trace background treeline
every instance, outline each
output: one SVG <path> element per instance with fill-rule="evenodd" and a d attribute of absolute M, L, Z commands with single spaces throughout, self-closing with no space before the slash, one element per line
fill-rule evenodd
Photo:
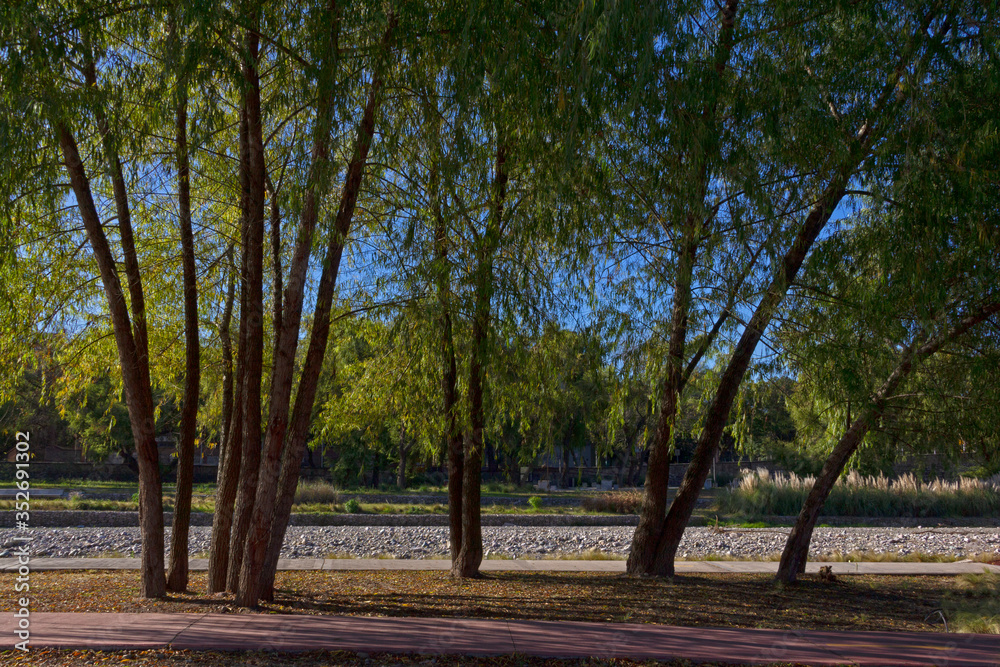
<path fill-rule="evenodd" d="M 191 475 L 196 439 L 218 440 L 221 454 L 208 588 L 234 590 L 241 605 L 267 599 L 307 444 L 335 443 L 347 457 L 400 451 L 447 462 L 453 575 L 476 576 L 483 555 L 478 517 L 483 465 L 594 443 L 602 457 L 644 446 L 649 458 L 642 507 L 627 569 L 633 574 L 672 575 L 676 548 L 713 463 L 726 443 L 771 449 L 793 468 L 817 473 L 778 574 L 789 581 L 800 571 L 818 511 L 844 469 L 882 469 L 902 451 L 963 452 L 995 470 L 998 336 L 997 15 L 990 4 L 961 0 L 868 3 L 598 2 L 170 2 L 136 5 L 103 0 L 9 3 L 0 10 L 0 192 L 4 198 L 0 357 L 5 402 L 49 406 L 98 447 L 122 440 L 123 402 L 140 477 L 144 596 L 186 587 Z M 155 436 L 172 419 L 180 438 L 170 564 L 164 563 L 161 480 Z M 691 450 L 684 480 L 668 508 L 667 482 L 678 444 Z"/>
<path fill-rule="evenodd" d="M 612 478 L 624 485 L 640 485 L 651 423 L 650 387 L 638 384 L 632 405 L 619 416 L 612 412 L 616 373 L 590 332 L 579 334 L 553 327 L 532 344 L 558 347 L 562 366 L 546 371 L 558 377 L 559 390 L 548 397 L 555 419 L 543 419 L 536 407 L 509 415 L 495 413 L 485 444 L 484 472 L 490 479 L 518 484 L 522 466 L 544 465 L 558 470 L 550 481 L 563 487 L 598 481 L 597 476 Z M 361 487 L 400 488 L 444 484 L 442 451 L 433 433 L 427 439 L 408 430 L 396 406 L 368 403 L 346 389 L 362 380 L 375 386 L 402 381 L 406 376 L 386 364 L 386 358 L 400 353 L 395 344 L 379 347 L 347 330 L 344 347 L 324 362 L 335 368 L 319 389 L 316 421 L 304 462 L 341 488 Z M 0 407 L 0 425 L 9 434 L 18 428 L 35 432 L 43 443 L 78 452 L 83 460 L 100 462 L 119 454 L 127 466 L 133 463 L 134 446 L 125 403 L 115 397 L 110 373 L 100 375 L 82 389 L 60 384 L 58 369 L 25 371 L 15 396 Z M 778 376 L 747 383 L 737 413 L 731 415 L 720 451 L 720 460 L 772 461 L 782 468 L 803 475 L 818 474 L 824 459 L 824 435 L 837 430 L 836 417 L 793 379 Z M 988 431 L 974 430 L 978 439 L 971 442 L 939 429 L 940 419 L 925 418 L 905 436 L 889 423 L 874 431 L 869 444 L 852 459 L 850 468 L 864 475 L 892 475 L 896 464 L 905 463 L 917 473 L 932 476 L 942 471 L 959 470 L 966 476 L 987 477 L 1000 473 L 1000 461 Z M 688 462 L 699 432 L 702 413 L 699 386 L 710 386 L 711 378 L 697 375 L 692 383 L 695 390 L 683 397 L 674 442 L 674 461 Z M 219 453 L 219 405 L 206 399 L 200 406 L 195 463 L 216 461 Z M 180 396 L 158 389 L 157 433 L 175 437 L 180 426 Z M 424 400 L 422 419 L 433 420 L 439 411 L 436 403 Z M 176 455 L 162 472 L 173 475 L 177 462 Z M 576 476 L 579 467 L 596 468 L 581 479 Z M 516 370 L 505 380 L 516 386 L 520 375 Z M 948 410 L 945 402 L 934 406 L 933 415 Z M 931 469 L 920 468 L 925 456 L 931 455 Z M 378 332 L 389 325 L 375 321 Z M 953 426 L 960 415 L 954 414 L 948 420 Z"/>

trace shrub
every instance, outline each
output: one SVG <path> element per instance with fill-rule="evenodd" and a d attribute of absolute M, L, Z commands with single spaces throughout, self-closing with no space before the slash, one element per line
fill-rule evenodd
<path fill-rule="evenodd" d="M 542 508 L 543 500 L 540 496 L 532 496 L 528 499 L 528 503 L 532 509 L 536 511 Z"/>
<path fill-rule="evenodd" d="M 518 486 L 512 483 L 493 480 L 485 483 L 483 486 L 483 490 L 488 493 L 499 494 L 514 493 L 518 491 Z"/>
<path fill-rule="evenodd" d="M 341 495 L 340 490 L 324 480 L 310 480 L 306 481 L 301 481 L 298 486 L 294 498 L 294 504 L 337 504 L 341 502 Z"/>
<path fill-rule="evenodd" d="M 638 490 L 621 490 L 607 492 L 584 498 L 581 504 L 586 511 L 604 512 L 622 514 L 637 514 L 641 508 L 643 496 L 642 492 Z"/>
<path fill-rule="evenodd" d="M 864 476 L 853 470 L 836 482 L 821 512 L 828 516 L 906 517 L 971 517 L 994 516 L 1000 513 L 1000 479 L 983 480 L 966 478 L 953 482 L 937 480 L 924 484 L 909 474 L 891 480 L 883 476 Z M 766 469 L 746 471 L 735 488 L 722 490 L 717 498 L 719 511 L 749 516 L 798 514 L 815 481 L 814 477 L 799 477 L 795 474 L 771 475 Z"/>
<path fill-rule="evenodd" d="M 345 511 L 349 513 L 361 513 L 361 506 L 357 499 L 351 497 L 344 505 Z"/>

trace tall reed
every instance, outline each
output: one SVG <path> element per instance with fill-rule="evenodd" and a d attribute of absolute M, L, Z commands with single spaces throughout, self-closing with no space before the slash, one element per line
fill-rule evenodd
<path fill-rule="evenodd" d="M 979 517 L 1000 515 L 1000 476 L 985 480 L 964 477 L 954 481 L 935 480 L 925 484 L 909 473 L 892 480 L 884 476 L 864 476 L 853 470 L 836 482 L 821 512 L 828 516 L 888 517 Z M 764 468 L 751 471 L 747 470 L 733 488 L 723 489 L 717 498 L 719 511 L 750 516 L 775 515 L 797 515 L 815 481 L 814 477 L 800 477 L 794 474 L 773 474 Z"/>

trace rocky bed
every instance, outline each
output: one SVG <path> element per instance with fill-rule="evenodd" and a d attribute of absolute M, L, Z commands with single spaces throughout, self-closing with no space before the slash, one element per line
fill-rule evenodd
<path fill-rule="evenodd" d="M 443 556 L 447 551 L 447 527 L 291 526 L 287 533 L 282 555 L 289 558 L 362 557 L 430 558 Z M 925 553 L 961 558 L 982 554 L 994 554 L 1000 559 L 1000 529 L 994 528 L 817 528 L 814 532 L 811 551 L 813 557 L 837 553 L 864 552 L 906 554 Z M 487 557 L 548 557 L 594 550 L 620 556 L 627 555 L 634 528 L 627 526 L 603 527 L 483 527 L 483 541 Z M 140 549 L 139 528 L 36 528 L 31 530 L 31 556 L 36 557 L 57 557 L 138 556 Z M 781 553 L 789 528 L 741 529 L 717 529 L 710 527 L 689 527 L 677 553 L 680 558 L 699 559 L 710 555 L 750 560 L 771 558 Z M 201 556 L 209 549 L 210 527 L 191 527 L 190 553 Z M 10 557 L 16 544 L 12 538 L 23 533 L 0 528 L 0 557 Z"/>

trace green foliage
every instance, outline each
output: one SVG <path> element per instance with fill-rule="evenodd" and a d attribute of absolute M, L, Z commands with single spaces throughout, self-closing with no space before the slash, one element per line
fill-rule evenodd
<path fill-rule="evenodd" d="M 519 425 L 520 433 L 529 447 L 519 453 L 520 460 L 530 460 L 539 453 L 552 450 L 557 446 L 564 451 L 578 452 L 591 443 L 602 441 L 601 426 L 608 401 L 608 370 L 604 364 L 604 351 L 593 331 L 573 332 L 549 324 L 541 336 L 525 343 L 527 350 L 513 358 L 524 360 L 519 368 L 507 367 L 503 378 L 509 381 L 505 394 L 507 398 L 504 406 Z"/>
<path fill-rule="evenodd" d="M 539 496 L 531 496 L 528 500 L 529 505 L 534 512 L 540 510 L 543 504 L 543 499 Z"/>
<path fill-rule="evenodd" d="M 361 513 L 361 505 L 357 499 L 351 498 L 346 501 L 344 505 L 345 511 L 352 514 Z"/>

